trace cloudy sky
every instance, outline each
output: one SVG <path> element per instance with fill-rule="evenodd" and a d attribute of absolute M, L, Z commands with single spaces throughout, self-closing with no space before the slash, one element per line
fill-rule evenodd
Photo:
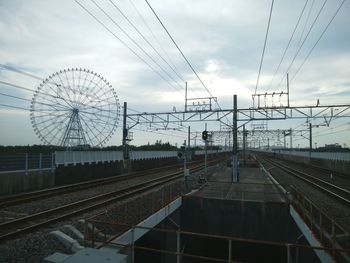
<path fill-rule="evenodd" d="M 111 83 L 121 102 L 127 101 L 129 109 L 141 112 L 171 111 L 174 107 L 181 111 L 184 106 L 184 81 L 189 82 L 189 97 L 210 96 L 193 73 L 143 0 L 81 0 L 77 1 L 103 23 L 112 32 L 109 32 L 73 0 L 56 1 L 52 0 L 0 0 L 0 64 L 10 66 L 44 79 L 63 68 L 86 68 L 98 73 Z M 316 42 L 342 2 L 341 0 L 328 0 L 322 9 L 324 0 L 295 1 L 275 0 L 269 32 L 257 93 L 286 91 L 285 75 L 289 67 L 290 81 L 290 101 L 292 106 L 315 105 L 318 99 L 321 105 L 338 104 L 350 104 L 350 3 L 346 0 L 327 30 L 315 47 Z M 271 0 L 223 1 L 148 0 L 212 94 L 217 97 L 222 108 L 232 108 L 232 94 L 238 94 L 238 108 L 251 107 L 261 58 L 271 4 Z M 0 106 L 1 145 L 19 145 L 41 143 L 31 125 L 29 111 Z M 330 143 L 350 144 L 350 118 L 332 120 L 330 127 L 314 128 L 314 140 L 319 146 Z M 139 131 L 142 127 L 134 127 L 134 144 L 152 143 L 157 139 L 180 143 L 186 138 L 186 132 L 165 131 L 148 133 Z M 0 92 L 27 100 L 0 95 L 0 104 L 4 104 L 29 109 L 32 92 L 0 84 Z M 13 72 L 0 67 L 0 80 L 35 90 L 41 82 L 37 79 Z M 272 121 L 267 124 L 269 129 L 306 129 L 305 120 Z M 109 144 L 121 144 L 121 121 Z M 277 73 L 277 69 L 303 8 L 304 12 Z M 192 131 L 203 131 L 204 124 L 191 124 Z M 307 140 L 297 137 L 294 145 L 307 146 Z M 220 125 L 209 123 L 209 130 L 219 130 Z M 131 21 L 143 37 L 131 26 L 122 14 Z M 100 10 L 98 6 L 113 19 L 115 24 Z M 314 120 L 313 125 L 322 124 L 322 120 Z M 158 55 L 154 49 L 166 60 L 168 65 Z M 144 61 L 152 66 L 158 73 L 151 69 Z M 117 37 L 123 41 L 130 49 L 122 44 Z M 128 32 L 132 42 L 123 32 Z M 130 50 L 142 57 L 144 62 Z M 153 49 L 144 39 L 153 44 Z"/>

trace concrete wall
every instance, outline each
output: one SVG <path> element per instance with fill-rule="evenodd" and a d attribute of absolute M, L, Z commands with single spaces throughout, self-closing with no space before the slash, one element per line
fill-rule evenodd
<path fill-rule="evenodd" d="M 291 160 L 297 162 L 314 165 L 317 166 L 332 170 L 337 171 L 341 173 L 348 174 L 350 177 L 350 161 L 340 160 L 334 160 L 322 159 L 312 158 L 300 156 L 296 156 L 285 154 L 277 154 L 278 157 L 280 157 L 284 159 Z"/>
<path fill-rule="evenodd" d="M 190 229 L 195 232 L 199 232 L 217 235 L 226 235 L 245 238 L 275 241 L 281 242 L 288 241 L 292 238 L 292 234 L 296 229 L 289 215 L 289 204 L 283 203 L 249 202 L 250 201 L 230 200 L 212 199 L 196 197 L 185 197 L 182 208 L 182 229 Z"/>
<path fill-rule="evenodd" d="M 311 152 L 312 154 L 311 159 L 308 152 L 289 151 L 277 150 L 275 152 L 271 151 L 266 151 L 260 150 L 262 151 L 252 151 L 255 152 L 259 152 L 270 156 L 274 156 L 285 159 L 307 164 L 309 164 L 336 171 L 346 174 L 350 175 L 350 164 L 349 157 L 350 153 L 344 152 L 346 153 L 338 152 Z"/>
<path fill-rule="evenodd" d="M 299 230 L 289 214 L 289 204 L 281 203 L 251 202 L 247 201 L 213 199 L 209 199 L 198 197 L 185 197 L 183 203 L 181 210 L 181 230 L 188 231 L 206 233 L 215 235 L 232 236 L 237 238 L 252 239 L 271 241 L 286 243 L 295 243 L 300 234 Z M 232 244 L 232 250 L 233 260 L 241 262 L 286 262 L 287 256 L 287 252 L 285 247 L 246 243 L 234 241 Z M 193 237 L 182 240 L 186 245 L 186 252 L 211 257 L 223 259 L 227 259 L 228 251 L 228 242 L 223 240 L 210 238 L 200 238 Z M 300 262 L 318 262 L 316 257 L 312 252 L 300 251 Z M 200 262 L 198 261 L 186 260 L 186 262 Z M 298 241 L 304 243 L 305 240 Z"/>
<path fill-rule="evenodd" d="M 34 191 L 35 190 L 53 187 L 55 183 L 55 176 L 54 172 L 48 171 L 41 171 L 43 172 L 35 171 L 31 171 L 27 175 L 23 172 L 9 173 L 4 173 L 0 174 L 0 195 L 5 195 L 14 194 L 22 192 Z"/>
<path fill-rule="evenodd" d="M 81 182 L 96 179 L 119 175 L 123 173 L 123 161 L 118 161 L 116 162 L 110 162 L 86 164 L 82 165 L 82 164 L 63 166 L 58 166 L 54 172 L 48 171 L 30 171 L 27 175 L 23 172 L 13 173 L 4 173 L 0 174 L 0 195 L 14 194 L 48 188 L 56 186 Z M 135 160 L 131 161 L 132 171 L 141 171 L 147 169 L 170 165 L 175 164 L 182 161 L 175 157 L 168 158 L 155 159 L 141 160 Z"/>
<path fill-rule="evenodd" d="M 123 164 L 122 160 L 117 162 L 109 162 L 103 163 L 78 165 L 62 166 L 57 167 L 56 171 L 55 184 L 60 185 L 80 182 L 95 179 L 119 175 L 123 173 Z M 178 162 L 178 158 L 162 158 L 160 159 L 138 160 L 131 161 L 131 171 L 140 171 L 153 168 L 174 164 Z"/>

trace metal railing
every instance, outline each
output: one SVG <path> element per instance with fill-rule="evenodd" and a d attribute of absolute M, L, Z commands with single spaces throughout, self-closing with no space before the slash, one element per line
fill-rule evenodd
<path fill-rule="evenodd" d="M 162 187 L 156 191 L 146 194 L 119 205 L 112 209 L 91 218 L 85 221 L 85 241 L 94 247 L 112 246 L 118 248 L 123 247 L 127 249 L 127 253 L 131 262 L 134 262 L 134 254 L 136 250 L 147 251 L 176 257 L 180 263 L 181 258 L 190 258 L 215 262 L 238 262 L 233 260 L 234 256 L 234 247 L 246 244 L 255 246 L 258 245 L 273 249 L 282 249 L 285 254 L 285 262 L 303 262 L 299 260 L 302 251 L 324 251 L 338 262 L 349 262 L 350 248 L 339 245 L 339 238 L 346 236 L 347 233 L 338 225 L 323 213 L 307 199 L 297 193 L 295 189 L 290 195 L 291 203 L 300 214 L 310 228 L 319 238 L 324 247 L 310 246 L 297 244 L 250 239 L 219 235 L 192 232 L 188 231 L 164 229 L 137 225 L 146 218 L 158 211 L 180 196 L 183 191 L 183 183 L 177 181 L 177 183 Z M 151 247 L 139 246 L 135 244 L 134 233 L 137 229 L 146 232 L 151 232 L 153 231 L 174 236 L 177 245 L 176 250 L 167 250 Z M 183 247 L 180 246 L 181 240 L 192 239 L 195 238 L 207 241 L 204 242 L 226 242 L 226 254 L 219 258 L 213 256 L 209 254 L 199 254 L 185 253 Z M 131 234 L 130 242 L 121 241 L 117 241 L 120 236 L 127 232 Z"/>
<path fill-rule="evenodd" d="M 331 248 L 331 256 L 339 262 L 350 262 L 350 253 L 337 253 L 340 252 L 336 249 L 349 249 L 349 244 L 345 245 L 350 241 L 350 233 L 328 216 L 317 206 L 310 200 L 299 192 L 291 185 L 290 192 L 293 198 L 291 200 L 291 204 L 301 217 L 306 225 L 307 225 L 314 235 L 324 246 Z"/>
<path fill-rule="evenodd" d="M 44 153 L 46 154 L 38 153 L 24 153 L 22 154 L 0 154 L 0 174 L 9 173 L 22 173 L 28 174 L 29 172 L 38 171 L 40 172 L 49 170 L 53 171 L 55 168 L 55 158 L 54 153 Z"/>
<path fill-rule="evenodd" d="M 117 248 L 126 248 L 130 262 L 134 262 L 136 250 L 146 251 L 175 256 L 180 263 L 182 258 L 191 258 L 215 262 L 225 262 L 234 263 L 239 261 L 233 260 L 235 250 L 243 245 L 264 246 L 265 249 L 280 249 L 284 251 L 285 257 L 285 262 L 289 263 L 296 262 L 304 262 L 300 260 L 301 251 L 317 251 L 315 250 L 325 251 L 329 254 L 335 255 L 338 254 L 349 254 L 350 250 L 337 248 L 310 246 L 305 245 L 279 242 L 232 237 L 231 236 L 217 235 L 186 231 L 178 229 L 177 230 L 149 227 L 123 223 L 117 221 L 109 222 L 94 220 L 89 220 L 88 223 L 91 227 L 92 231 L 95 231 L 95 234 L 102 234 L 101 227 L 108 228 L 107 232 L 117 228 L 119 232 L 105 241 L 100 237 L 91 239 L 93 236 L 85 236 L 85 240 L 92 242 L 92 246 L 98 244 L 98 248 L 106 245 Z M 141 230 L 147 232 L 154 232 L 166 234 L 168 237 L 176 240 L 176 250 L 165 249 L 161 249 L 150 246 L 142 246 L 136 245 L 134 236 L 136 230 Z M 226 243 L 226 254 L 222 254 L 222 257 L 214 257 L 203 250 L 201 254 L 185 253 L 184 248 L 181 244 L 186 243 L 185 240 L 200 241 L 210 242 L 214 245 L 221 241 L 221 244 Z M 115 238 L 125 233 L 126 229 L 130 231 L 131 235 L 130 240 L 127 244 L 124 242 L 118 242 Z M 342 262 L 346 261 L 338 261 Z"/>

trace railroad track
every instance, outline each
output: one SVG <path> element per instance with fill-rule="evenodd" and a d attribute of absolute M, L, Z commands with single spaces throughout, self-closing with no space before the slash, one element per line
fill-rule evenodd
<path fill-rule="evenodd" d="M 310 167 L 318 169 L 318 170 L 323 172 L 327 174 L 328 176 L 331 172 L 332 173 L 334 178 L 338 177 L 346 180 L 350 180 L 350 175 L 344 174 L 346 173 L 342 173 L 335 171 L 333 171 L 329 169 L 322 167 L 314 165 L 309 164 Z"/>
<path fill-rule="evenodd" d="M 32 232 L 40 228 L 89 211 L 103 207 L 114 202 L 119 201 L 144 192 L 150 190 L 155 187 L 160 186 L 171 181 L 179 179 L 183 177 L 183 171 L 177 171 L 149 181 L 136 184 L 126 189 L 113 191 L 88 198 L 72 203 L 23 217 L 0 224 L 0 242 L 10 239 L 29 232 Z M 192 173 L 203 169 L 203 164 L 189 169 Z M 218 163 L 221 159 L 213 161 L 211 163 Z"/>
<path fill-rule="evenodd" d="M 174 165 L 140 171 L 129 173 L 121 174 L 121 175 L 93 180 L 72 184 L 57 187 L 35 191 L 19 194 L 0 197 L 0 207 L 6 207 L 33 201 L 40 199 L 67 193 L 73 192 L 104 185 L 117 182 L 124 180 L 131 179 L 157 172 L 174 168 L 182 168 L 184 164 L 178 164 Z M 199 162 L 192 162 L 194 165 Z"/>
<path fill-rule="evenodd" d="M 316 169 L 321 172 L 329 176 L 331 172 L 334 178 L 337 178 L 335 177 L 341 178 L 346 180 L 350 180 L 350 175 L 348 174 L 343 173 L 336 171 L 331 170 L 323 167 L 312 164 L 306 164 L 298 162 L 294 162 L 292 159 L 292 162 L 298 165 L 304 166 L 305 168 L 310 169 Z M 275 157 L 278 159 L 282 161 L 286 159 L 284 159 L 279 157 Z"/>
<path fill-rule="evenodd" d="M 264 158 L 263 160 L 275 166 L 289 174 L 294 176 L 300 179 L 325 193 L 347 205 L 350 205 L 350 191 L 321 179 L 309 174 L 291 167 L 281 163 L 267 159 Z"/>

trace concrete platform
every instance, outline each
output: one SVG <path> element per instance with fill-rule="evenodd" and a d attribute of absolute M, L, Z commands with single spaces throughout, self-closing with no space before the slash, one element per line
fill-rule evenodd
<path fill-rule="evenodd" d="M 222 171 L 214 173 L 209 179 L 208 183 L 199 191 L 194 194 L 194 196 L 200 196 L 206 198 L 215 198 L 231 200 L 253 201 L 270 202 L 286 202 L 286 197 L 265 173 L 260 168 L 248 167 L 240 167 L 239 170 L 240 182 L 231 182 L 232 172 L 231 168 L 227 168 Z"/>

